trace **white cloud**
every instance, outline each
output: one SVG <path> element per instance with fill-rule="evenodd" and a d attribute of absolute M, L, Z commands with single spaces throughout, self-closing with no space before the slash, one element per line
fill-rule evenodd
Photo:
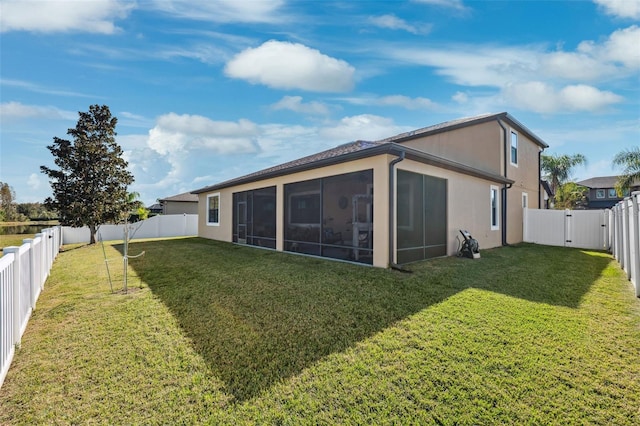
<path fill-rule="evenodd" d="M 640 0 L 594 0 L 594 2 L 600 6 L 604 10 L 606 14 L 622 18 L 640 19 Z"/>
<path fill-rule="evenodd" d="M 439 105 L 428 98 L 418 97 L 413 98 L 402 95 L 389 95 L 387 96 L 370 96 L 356 97 L 342 98 L 342 100 L 355 105 L 378 106 L 386 107 L 391 106 L 399 107 L 410 110 L 426 109 L 431 110 L 437 109 Z"/>
<path fill-rule="evenodd" d="M 149 131 L 148 147 L 162 155 L 168 155 L 193 149 L 203 149 L 211 153 L 227 154 L 256 152 L 257 148 L 255 140 L 258 130 L 257 126 L 248 120 L 241 118 L 238 122 L 214 121 L 203 116 L 195 115 L 169 113 L 158 118 L 156 122 L 156 126 Z"/>
<path fill-rule="evenodd" d="M 3 0 L 0 4 L 0 32 L 17 31 L 26 31 L 47 33 L 52 32 L 64 32 L 73 31 L 108 34 L 118 31 L 114 20 L 125 18 L 134 7 L 135 3 L 116 0 L 102 0 L 80 1 L 50 0 L 46 1 L 38 0 Z"/>
<path fill-rule="evenodd" d="M 526 82 L 528 83 L 507 85 L 502 93 L 506 101 L 520 108 L 540 113 L 587 111 L 599 111 L 611 105 L 622 101 L 622 97 L 608 91 L 602 91 L 588 85 L 569 85 L 558 91 L 550 84 L 538 81 Z"/>
<path fill-rule="evenodd" d="M 456 102 L 456 103 L 463 104 L 467 103 L 469 101 L 469 97 L 466 93 L 458 91 L 452 96 L 452 100 Z"/>
<path fill-rule="evenodd" d="M 49 106 L 26 105 L 19 102 L 10 101 L 12 102 L 0 103 L 0 118 L 3 122 L 7 119 L 15 118 L 18 119 L 31 118 L 54 119 L 61 119 L 70 120 L 77 119 L 77 113 L 75 112 L 61 110 L 55 107 Z"/>
<path fill-rule="evenodd" d="M 597 79 L 604 75 L 616 73 L 616 67 L 612 64 L 595 58 L 587 54 L 578 52 L 564 52 L 560 51 L 550 53 L 541 57 L 541 67 L 549 75 L 567 79 L 576 79 L 582 81 L 592 81 Z"/>
<path fill-rule="evenodd" d="M 89 95 L 76 92 L 53 89 L 29 82 L 21 80 L 8 79 L 0 78 L 0 84 L 13 87 L 17 87 L 22 89 L 36 93 L 40 93 L 61 96 L 92 98 L 94 99 L 98 96 L 93 95 Z"/>
<path fill-rule="evenodd" d="M 468 8 L 464 5 L 462 0 L 413 0 L 419 3 L 422 3 L 441 7 L 450 8 L 462 11 L 468 10 Z"/>
<path fill-rule="evenodd" d="M 389 118 L 368 114 L 364 114 L 342 118 L 339 123 L 333 126 L 321 129 L 320 136 L 344 143 L 357 140 L 370 140 L 370 141 L 382 139 L 409 130 L 409 129 L 395 124 L 393 120 Z"/>
<path fill-rule="evenodd" d="M 315 101 L 304 103 L 301 96 L 284 96 L 281 100 L 271 106 L 271 109 L 276 110 L 289 110 L 300 113 L 314 115 L 325 115 L 329 114 L 329 109 L 327 105 L 323 103 Z"/>
<path fill-rule="evenodd" d="M 316 92 L 341 92 L 349 90 L 353 87 L 355 69 L 345 61 L 336 59 L 323 54 L 319 51 L 297 43 L 281 42 L 271 40 L 256 48 L 248 48 L 237 55 L 225 66 L 225 72 L 229 77 L 243 79 L 255 84 L 263 84 L 270 87 L 280 89 L 298 89 Z"/>
<path fill-rule="evenodd" d="M 408 23 L 404 20 L 392 14 L 388 14 L 386 15 L 376 16 L 370 17 L 368 21 L 373 25 L 382 28 L 394 30 L 403 30 L 413 34 L 425 34 L 430 32 L 432 28 L 432 24 L 422 24 L 419 26 L 415 26 Z"/>
<path fill-rule="evenodd" d="M 237 1 L 239 0 L 210 0 L 204 1 L 182 0 L 157 0 L 152 2 L 152 7 L 174 16 L 189 19 L 226 23 L 235 22 L 276 23 L 286 19 L 281 9 L 284 4 L 284 0 Z"/>
<path fill-rule="evenodd" d="M 42 181 L 39 174 L 35 173 L 31 173 L 33 174 L 30 174 L 28 179 L 27 181 L 27 185 L 33 190 L 39 190 L 42 185 Z"/>
<path fill-rule="evenodd" d="M 633 26 L 615 31 L 602 45 L 597 45 L 593 43 L 585 44 L 581 44 L 579 48 L 593 52 L 595 56 L 604 60 L 615 62 L 631 69 L 640 70 L 640 27 L 633 25 Z"/>

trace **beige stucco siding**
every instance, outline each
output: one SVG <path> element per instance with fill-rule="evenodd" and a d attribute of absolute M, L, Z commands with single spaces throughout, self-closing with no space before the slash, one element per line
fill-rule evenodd
<path fill-rule="evenodd" d="M 402 145 L 420 150 L 427 153 L 443 158 L 467 165 L 480 170 L 497 174 L 502 174 L 503 167 L 500 154 L 504 149 L 502 143 L 501 130 L 496 120 L 471 126 L 465 127 L 401 142 Z"/>
<path fill-rule="evenodd" d="M 276 236 L 277 240 L 276 249 L 283 250 L 284 230 L 284 185 L 286 184 L 364 170 L 373 169 L 373 186 L 374 195 L 373 218 L 374 251 L 373 266 L 388 267 L 388 223 L 389 217 L 388 208 L 389 204 L 388 189 L 388 163 L 396 157 L 387 155 L 381 155 L 363 159 L 287 175 L 223 189 L 209 193 L 199 194 L 199 211 L 198 236 L 228 242 L 232 242 L 232 205 L 233 193 L 272 186 L 276 185 Z M 207 195 L 220 193 L 220 226 L 213 226 L 207 225 Z"/>
<path fill-rule="evenodd" d="M 538 168 L 538 158 L 541 148 L 515 127 L 511 127 L 505 123 L 508 131 L 507 137 L 510 138 L 510 132 L 513 131 L 518 135 L 518 161 L 517 165 L 512 164 L 509 157 L 507 164 L 507 177 L 515 182 L 507 191 L 507 244 L 515 244 L 523 241 L 523 193 L 527 193 L 529 208 L 539 208 L 538 201 L 540 184 Z M 509 143 L 509 151 L 510 153 L 510 141 Z"/>

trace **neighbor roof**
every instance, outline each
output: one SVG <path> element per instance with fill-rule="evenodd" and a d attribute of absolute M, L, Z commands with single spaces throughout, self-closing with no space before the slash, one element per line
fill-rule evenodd
<path fill-rule="evenodd" d="M 487 172 L 401 145 L 398 142 L 490 121 L 504 119 L 524 133 L 537 144 L 544 148 L 549 147 L 546 143 L 533 134 L 524 126 L 504 111 L 497 114 L 487 114 L 454 120 L 432 126 L 401 134 L 378 141 L 364 141 L 360 140 L 344 144 L 337 147 L 246 175 L 193 191 L 192 194 L 198 194 L 293 173 L 382 154 L 401 155 L 402 151 L 410 159 L 466 174 L 491 180 L 495 182 L 508 184 L 515 182 L 500 175 Z"/>
<path fill-rule="evenodd" d="M 620 176 L 604 176 L 602 177 L 595 177 L 584 180 L 576 183 L 583 186 L 593 189 L 614 188 Z M 635 186 L 640 186 L 640 182 L 635 182 Z"/>
<path fill-rule="evenodd" d="M 159 200 L 161 203 L 166 201 L 177 202 L 198 202 L 198 196 L 194 194 L 191 192 L 186 192 L 184 193 L 183 193 L 172 196 L 166 198 L 160 199 Z"/>

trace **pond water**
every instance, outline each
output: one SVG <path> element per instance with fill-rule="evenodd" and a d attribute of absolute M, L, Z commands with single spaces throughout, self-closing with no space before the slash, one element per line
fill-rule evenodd
<path fill-rule="evenodd" d="M 9 225 L 11 226 L 0 225 L 0 235 L 6 235 L 29 234 L 33 234 L 41 232 L 44 229 L 54 226 L 49 224 L 45 225 L 31 225 Z"/>

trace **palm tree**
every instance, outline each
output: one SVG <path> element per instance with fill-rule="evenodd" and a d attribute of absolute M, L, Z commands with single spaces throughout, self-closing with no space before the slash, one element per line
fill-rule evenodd
<path fill-rule="evenodd" d="M 616 155 L 613 160 L 613 164 L 619 166 L 624 166 L 623 174 L 619 178 L 616 187 L 619 196 L 636 184 L 640 183 L 640 147 L 636 146 L 636 147 L 625 149 Z"/>
<path fill-rule="evenodd" d="M 545 177 L 550 183 L 551 189 L 554 195 L 559 187 L 569 179 L 572 170 L 575 166 L 582 165 L 586 165 L 587 161 L 585 156 L 581 154 L 568 155 L 565 154 L 561 155 L 541 155 L 541 170 L 546 173 Z"/>

